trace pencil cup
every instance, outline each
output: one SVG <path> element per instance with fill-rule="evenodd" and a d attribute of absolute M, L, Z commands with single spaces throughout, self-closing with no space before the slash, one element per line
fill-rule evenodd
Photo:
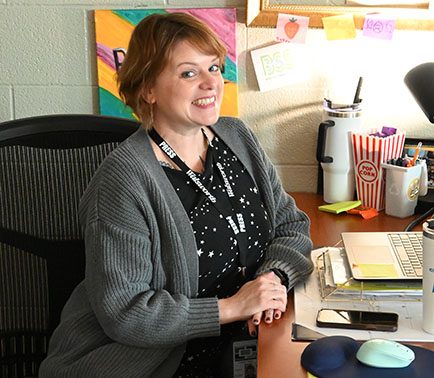
<path fill-rule="evenodd" d="M 423 224 L 423 317 L 422 328 L 429 333 L 434 334 L 434 221 L 432 220 Z"/>
<path fill-rule="evenodd" d="M 414 214 L 415 209 L 419 193 L 421 170 L 421 165 L 416 165 L 412 167 L 405 167 L 388 164 L 381 164 L 381 168 L 385 168 L 386 174 L 385 203 L 385 213 L 392 216 L 403 218 Z"/>

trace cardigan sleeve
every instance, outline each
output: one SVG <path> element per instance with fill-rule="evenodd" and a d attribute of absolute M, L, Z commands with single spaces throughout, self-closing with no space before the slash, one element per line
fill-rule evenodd
<path fill-rule="evenodd" d="M 268 246 L 265 261 L 258 270 L 257 275 L 275 268 L 279 269 L 285 273 L 288 279 L 288 290 L 292 288 L 299 282 L 305 279 L 313 271 L 313 265 L 310 257 L 310 253 L 312 249 L 312 243 L 309 237 L 309 221 L 305 213 L 297 209 L 292 198 L 288 195 L 282 194 L 280 209 L 276 213 L 276 220 L 275 235 Z"/>
<path fill-rule="evenodd" d="M 149 238 L 101 221 L 94 221 L 86 227 L 85 240 L 87 253 L 86 276 L 86 287 L 91 305 L 101 326 L 109 337 L 118 342 L 132 346 L 145 347 L 171 346 L 183 343 L 193 338 L 220 335 L 217 298 L 189 298 L 181 294 L 172 294 L 164 289 L 156 289 L 152 288 L 153 264 Z"/>
<path fill-rule="evenodd" d="M 151 178 L 155 172 L 146 172 L 131 152 L 125 148 L 116 150 L 116 155 L 106 159 L 88 187 L 80 203 L 80 220 L 85 241 L 86 259 L 85 285 L 91 307 L 106 335 L 117 342 L 130 346 L 150 348 L 171 347 L 182 344 L 194 338 L 220 335 L 218 298 L 195 298 L 188 288 L 189 263 L 186 259 L 182 237 L 172 219 L 168 204 L 164 204 L 163 195 Z"/>
<path fill-rule="evenodd" d="M 266 177 L 262 180 L 262 185 L 267 186 L 268 201 L 271 201 L 274 214 L 274 236 L 267 248 L 265 260 L 257 272 L 258 275 L 270 270 L 276 268 L 284 272 L 288 279 L 288 290 L 295 286 L 299 282 L 305 279 L 313 271 L 313 264 L 311 260 L 310 255 L 312 248 L 312 242 L 310 238 L 310 221 L 306 214 L 297 207 L 293 198 L 285 192 L 274 166 L 262 148 L 251 130 L 249 130 L 255 144 L 256 152 L 254 155 L 259 155 L 263 167 L 262 171 Z"/>

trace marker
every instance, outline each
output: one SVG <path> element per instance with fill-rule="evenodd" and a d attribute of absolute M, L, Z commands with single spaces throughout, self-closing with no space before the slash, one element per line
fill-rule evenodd
<path fill-rule="evenodd" d="M 415 166 L 417 160 L 420 152 L 420 150 L 422 146 L 422 142 L 419 142 L 415 150 L 415 153 L 412 160 L 407 164 L 407 167 L 410 167 Z"/>
<path fill-rule="evenodd" d="M 362 101 L 359 97 L 362 84 L 363 80 L 363 78 L 361 77 L 359 77 L 358 84 L 356 89 L 355 98 L 354 96 L 353 104 L 357 104 L 361 102 Z"/>

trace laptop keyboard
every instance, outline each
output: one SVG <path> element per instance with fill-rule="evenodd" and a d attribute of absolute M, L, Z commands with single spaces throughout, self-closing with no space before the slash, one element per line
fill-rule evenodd
<path fill-rule="evenodd" d="M 423 273 L 423 269 L 422 265 L 423 259 L 422 233 L 398 233 L 394 234 L 389 234 L 388 236 L 390 240 L 397 258 L 405 275 L 408 277 L 418 277 L 422 278 Z"/>

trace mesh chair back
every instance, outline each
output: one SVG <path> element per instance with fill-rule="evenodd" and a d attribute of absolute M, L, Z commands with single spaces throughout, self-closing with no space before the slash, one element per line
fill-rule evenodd
<path fill-rule="evenodd" d="M 105 157 L 122 141 L 140 127 L 137 122 L 117 118 L 88 115 L 57 115 L 23 119 L 0 124 L 0 363 L 0 377 L 17 377 L 36 376 L 39 365 L 46 354 L 49 337 L 58 323 L 61 310 L 73 289 L 84 276 L 84 247 L 78 223 L 77 211 L 79 200 L 94 173 Z"/>

